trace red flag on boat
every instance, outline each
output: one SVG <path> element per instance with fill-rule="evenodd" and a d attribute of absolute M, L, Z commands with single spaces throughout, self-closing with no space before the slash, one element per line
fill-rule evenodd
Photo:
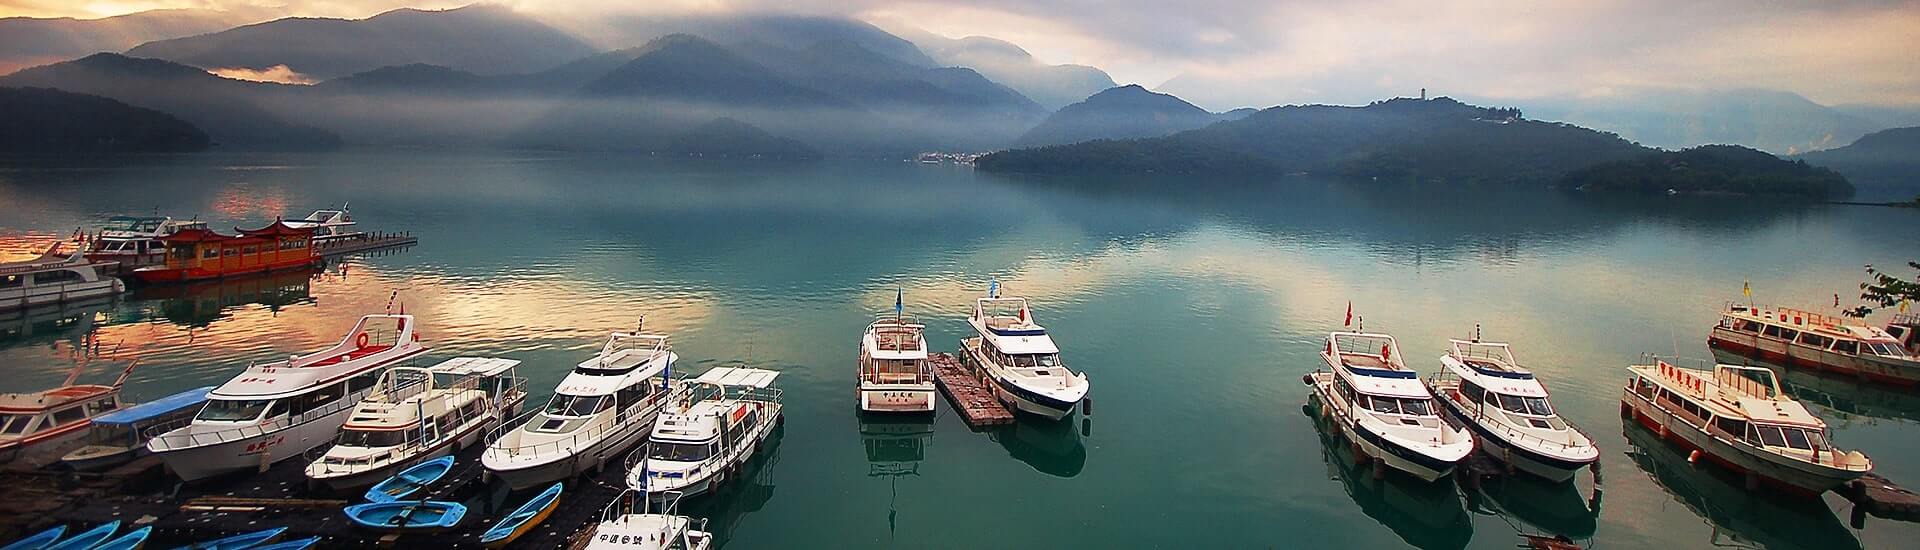
<path fill-rule="evenodd" d="M 1351 326 L 1353 321 L 1352 306 L 1351 301 L 1348 302 L 1345 321 L 1343 326 Z"/>

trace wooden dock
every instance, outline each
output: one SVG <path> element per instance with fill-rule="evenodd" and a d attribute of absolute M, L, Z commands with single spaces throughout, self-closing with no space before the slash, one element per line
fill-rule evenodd
<path fill-rule="evenodd" d="M 416 245 L 419 240 L 408 232 L 394 233 L 382 233 L 376 232 L 314 244 L 314 254 L 322 256 L 334 256 Z"/>
<path fill-rule="evenodd" d="M 1920 523 L 1920 495 L 1902 487 L 1875 473 L 1868 473 L 1860 478 L 1848 482 L 1834 491 L 1855 505 L 1852 521 L 1858 529 L 1864 521 L 1863 512 L 1880 518 Z"/>
<path fill-rule="evenodd" d="M 930 355 L 928 360 L 933 367 L 937 384 L 954 410 L 959 413 L 969 426 L 975 428 L 1014 423 L 1013 414 L 995 396 L 993 390 L 975 370 L 962 363 L 955 355 L 943 352 Z M 977 339 L 962 340 L 962 353 L 972 341 L 977 346 Z"/>

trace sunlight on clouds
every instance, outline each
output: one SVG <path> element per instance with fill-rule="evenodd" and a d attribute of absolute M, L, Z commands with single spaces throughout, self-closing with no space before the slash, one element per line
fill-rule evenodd
<path fill-rule="evenodd" d="M 318 80 L 292 70 L 287 65 L 277 65 L 262 69 L 255 69 L 243 67 L 235 67 L 210 69 L 208 72 L 217 76 L 237 80 L 302 85 L 309 85 L 316 84 Z"/>

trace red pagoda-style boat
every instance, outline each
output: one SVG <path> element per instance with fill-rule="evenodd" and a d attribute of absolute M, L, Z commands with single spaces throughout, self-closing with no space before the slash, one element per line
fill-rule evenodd
<path fill-rule="evenodd" d="M 310 268 L 324 261 L 313 249 L 313 230 L 309 228 L 294 228 L 277 219 L 273 224 L 254 230 L 236 229 L 238 236 L 224 235 L 202 228 L 183 229 L 163 238 L 167 250 L 165 264 L 136 269 L 132 274 L 142 282 L 155 283 L 194 281 L 281 270 Z"/>

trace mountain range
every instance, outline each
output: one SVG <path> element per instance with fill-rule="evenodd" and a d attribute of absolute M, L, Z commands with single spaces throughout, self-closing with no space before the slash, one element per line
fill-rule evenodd
<path fill-rule="evenodd" d="M 215 76 L 199 69 L 161 60 L 139 59 L 103 52 L 77 60 L 27 69 L 0 78 L 0 86 L 51 88 L 106 97 L 138 107 L 160 111 L 192 123 L 224 147 L 247 149 L 322 149 L 340 146 L 340 137 L 329 131 L 288 120 L 265 106 L 276 96 L 299 92 L 298 87 L 277 84 L 239 81 Z"/>
<path fill-rule="evenodd" d="M 1674 149 L 1706 144 L 1738 144 L 1782 155 L 1789 155 L 1842 146 L 1885 126 L 1818 104 L 1791 92 L 1757 89 L 1687 89 L 1640 87 L 1625 87 L 1583 96 L 1501 101 L 1519 107 L 1537 119 L 1567 122 L 1614 133 L 1647 146 Z"/>
<path fill-rule="evenodd" d="M 233 10 L 165 9 L 94 19 L 14 17 L 0 18 L 0 75 L 23 68 L 72 59 L 103 51 L 118 52 L 146 42 L 214 32 L 268 19 L 264 10 Z"/>
<path fill-rule="evenodd" d="M 0 153 L 186 152 L 206 149 L 210 143 L 208 136 L 193 125 L 165 113 L 131 106 L 108 98 L 43 88 L 0 88 L 0 112 L 8 113 L 8 123 L 0 126 Z"/>
<path fill-rule="evenodd" d="M 1920 188 L 1920 127 L 1907 127 L 1884 130 L 1870 134 L 1844 147 L 1808 153 L 1797 157 L 1809 164 L 1831 168 L 1845 175 L 1856 183 L 1863 185 Z"/>
<path fill-rule="evenodd" d="M 1235 120 L 1252 114 L 1251 109 L 1219 113 L 1209 112 L 1171 95 L 1153 92 L 1138 85 L 1128 85 L 1108 89 L 1093 95 L 1083 101 L 1066 106 L 1055 112 L 1016 141 L 1014 147 L 1024 148 L 1075 143 L 1100 139 L 1125 139 L 1158 137 L 1203 127 L 1223 120 Z"/>

